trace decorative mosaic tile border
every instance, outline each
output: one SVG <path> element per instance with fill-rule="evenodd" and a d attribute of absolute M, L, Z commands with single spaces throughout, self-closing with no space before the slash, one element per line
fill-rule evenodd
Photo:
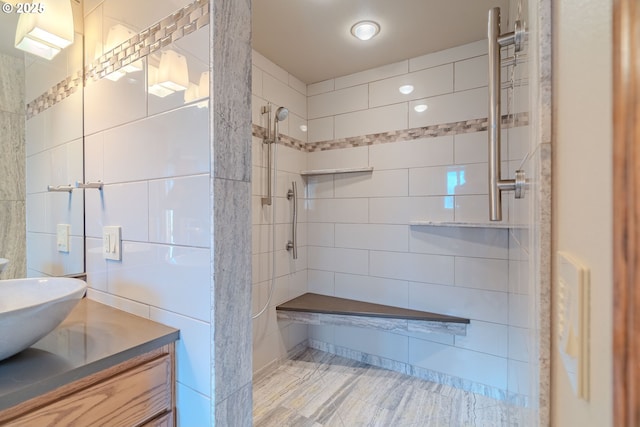
<path fill-rule="evenodd" d="M 90 80 L 96 81 L 126 66 L 155 52 L 189 34 L 209 24 L 210 15 L 209 0 L 197 0 L 174 13 L 129 39 L 84 67 L 84 81 L 82 71 L 77 72 L 59 83 L 37 98 L 27 104 L 26 110 L 27 120 L 51 107 L 77 91 L 78 87 Z"/>
<path fill-rule="evenodd" d="M 98 80 L 138 60 L 155 52 L 189 34 L 209 24 L 209 0 L 196 0 L 195 2 L 167 17 L 124 42 L 85 67 L 85 80 Z"/>
<path fill-rule="evenodd" d="M 285 146 L 305 152 L 311 152 L 360 147 L 379 144 L 414 140 L 424 138 L 432 138 L 467 133 L 486 131 L 488 127 L 488 118 L 482 118 L 436 125 L 372 134 L 361 136 L 316 142 L 312 143 L 306 143 L 283 134 L 280 138 L 280 143 Z M 529 113 L 519 113 L 515 115 L 503 115 L 502 120 L 503 129 L 529 125 Z M 266 132 L 265 128 L 254 124 L 252 130 L 253 136 L 264 139 Z"/>
<path fill-rule="evenodd" d="M 287 135 L 280 135 L 279 140 L 280 144 L 287 147 L 299 150 L 299 151 L 308 152 L 307 146 L 310 144 L 291 137 Z M 255 124 L 252 124 L 252 135 L 263 140 L 266 136 L 266 130 L 265 128 Z"/>
<path fill-rule="evenodd" d="M 46 92 L 27 104 L 26 109 L 26 114 L 27 120 L 60 102 L 77 91 L 80 86 L 82 86 L 83 82 L 82 72 L 78 71 L 73 75 L 60 82 L 51 88 Z"/>

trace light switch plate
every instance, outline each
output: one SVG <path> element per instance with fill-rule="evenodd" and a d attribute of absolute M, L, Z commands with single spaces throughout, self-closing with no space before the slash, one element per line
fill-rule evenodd
<path fill-rule="evenodd" d="M 105 259 L 120 261 L 122 260 L 121 251 L 121 226 L 104 226 L 103 229 L 103 255 Z"/>
<path fill-rule="evenodd" d="M 63 252 L 68 253 L 70 249 L 69 239 L 70 231 L 70 224 L 57 224 L 56 229 L 56 236 L 57 248 L 58 252 Z"/>
<path fill-rule="evenodd" d="M 589 269 L 574 257 L 564 252 L 557 252 L 558 296 L 557 306 L 558 316 L 558 348 L 563 364 L 568 375 L 573 389 L 578 397 L 585 400 L 589 400 L 589 335 L 590 279 Z"/>

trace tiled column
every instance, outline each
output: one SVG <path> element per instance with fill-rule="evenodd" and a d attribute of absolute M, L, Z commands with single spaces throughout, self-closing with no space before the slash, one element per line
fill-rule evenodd
<path fill-rule="evenodd" d="M 212 381 L 215 400 L 212 410 L 212 417 L 217 425 L 252 426 L 252 418 L 251 239 L 251 45 L 250 40 L 251 4 L 249 0 L 213 0 L 211 4 L 211 35 L 213 42 L 211 48 L 212 85 L 211 104 L 211 179 L 213 215 L 212 268 L 212 329 Z"/>

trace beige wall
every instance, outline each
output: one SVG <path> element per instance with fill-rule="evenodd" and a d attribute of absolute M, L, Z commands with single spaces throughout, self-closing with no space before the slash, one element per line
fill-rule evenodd
<path fill-rule="evenodd" d="M 578 400 L 574 394 L 555 347 L 557 328 L 557 311 L 554 303 L 552 365 L 552 426 L 612 426 L 612 352 L 611 348 L 612 314 L 612 208 L 611 204 L 612 174 L 611 158 L 612 146 L 611 0 L 564 0 L 553 4 L 554 85 L 553 194 L 553 254 L 559 250 L 569 252 L 591 269 L 590 401 Z M 557 290 L 557 281 L 554 275 L 553 290 Z M 554 291 L 554 302 L 558 299 Z"/>

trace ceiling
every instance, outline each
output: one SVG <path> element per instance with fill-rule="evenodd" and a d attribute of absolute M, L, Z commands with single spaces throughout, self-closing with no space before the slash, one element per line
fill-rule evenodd
<path fill-rule="evenodd" d="M 254 49 L 307 84 L 313 83 L 418 56 L 486 38 L 488 9 L 495 6 L 502 7 L 502 17 L 508 17 L 508 0 L 252 0 L 252 41 Z M 382 28 L 378 36 L 368 42 L 363 42 L 351 36 L 350 29 L 353 24 L 364 19 L 377 21 Z"/>

